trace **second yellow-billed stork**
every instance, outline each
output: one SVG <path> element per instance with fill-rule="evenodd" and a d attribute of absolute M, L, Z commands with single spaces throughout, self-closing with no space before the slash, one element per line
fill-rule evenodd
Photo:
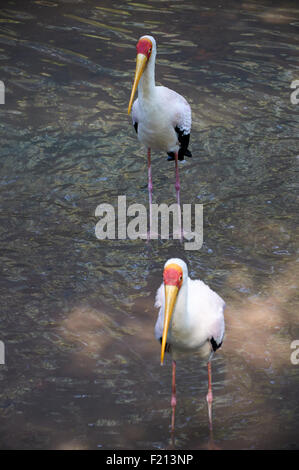
<path fill-rule="evenodd" d="M 188 269 L 186 264 L 182 259 L 172 258 L 165 263 L 163 274 L 163 282 L 157 292 L 155 305 L 159 310 L 158 316 L 155 327 L 155 336 L 161 343 L 161 365 L 163 364 L 165 351 L 172 354 L 172 395 L 171 399 L 172 413 L 172 431 L 174 431 L 174 425 L 176 401 L 176 383 L 175 379 L 177 358 L 187 353 L 192 354 L 198 353 L 201 358 L 207 360 L 208 366 L 208 391 L 207 398 L 210 429 L 212 432 L 212 399 L 211 360 L 214 353 L 221 345 L 223 340 L 225 329 L 224 315 L 225 303 L 222 298 L 201 280 L 192 280 L 188 275 Z"/>
<path fill-rule="evenodd" d="M 145 35 L 140 38 L 136 46 L 137 50 L 136 67 L 135 76 L 128 108 L 128 114 L 132 113 L 133 124 L 140 142 L 147 148 L 148 162 L 148 182 L 149 200 L 150 206 L 152 203 L 152 194 L 151 149 L 156 150 L 164 151 L 168 153 L 168 160 L 175 160 L 175 165 L 176 181 L 175 185 L 177 197 L 177 203 L 180 204 L 180 186 L 178 166 L 178 160 L 184 160 L 184 156 L 192 157 L 191 153 L 188 149 L 191 127 L 191 108 L 185 98 L 167 87 L 155 85 L 155 75 L 156 41 L 151 35 Z M 137 88 L 138 86 L 138 98 L 133 102 Z"/>

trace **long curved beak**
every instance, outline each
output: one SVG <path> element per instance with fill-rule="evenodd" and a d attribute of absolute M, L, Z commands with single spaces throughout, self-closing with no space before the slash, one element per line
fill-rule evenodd
<path fill-rule="evenodd" d="M 128 108 L 128 114 L 130 114 L 134 98 L 138 85 L 138 84 L 143 73 L 147 62 L 147 57 L 143 54 L 139 53 L 137 54 L 136 63 L 136 67 L 134 81 L 131 93 L 131 95 Z"/>
<path fill-rule="evenodd" d="M 167 339 L 168 330 L 173 311 L 175 304 L 178 292 L 178 287 L 177 287 L 173 285 L 165 285 L 165 308 L 164 323 L 162 339 L 161 350 L 161 365 L 163 365 L 164 359 L 165 348 Z"/>

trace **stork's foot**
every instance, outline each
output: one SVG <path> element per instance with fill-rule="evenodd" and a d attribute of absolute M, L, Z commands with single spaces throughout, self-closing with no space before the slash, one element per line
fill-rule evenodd
<path fill-rule="evenodd" d="M 210 434 L 208 441 L 203 444 L 200 444 L 199 449 L 212 450 L 222 450 L 222 448 L 218 446 L 215 442 L 212 434 Z"/>
<path fill-rule="evenodd" d="M 213 438 L 210 438 L 207 444 L 207 449 L 210 450 L 222 450 L 221 447 L 217 446 L 214 441 Z"/>

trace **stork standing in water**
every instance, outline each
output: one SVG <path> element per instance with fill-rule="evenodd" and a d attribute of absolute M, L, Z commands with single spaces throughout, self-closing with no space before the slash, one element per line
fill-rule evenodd
<path fill-rule="evenodd" d="M 211 360 L 214 353 L 222 344 L 225 328 L 223 312 L 226 304 L 223 299 L 201 280 L 191 280 L 188 276 L 188 270 L 185 262 L 177 258 L 172 258 L 167 261 L 164 267 L 163 282 L 157 292 L 155 306 L 160 309 L 155 327 L 155 336 L 161 343 L 161 365 L 163 364 L 165 351 L 170 352 L 172 356 L 172 394 L 171 398 L 172 414 L 172 433 L 174 429 L 176 400 L 176 383 L 175 378 L 177 358 L 186 353 L 192 354 L 199 353 L 200 357 L 207 360 L 208 366 L 208 391 L 207 398 L 210 430 L 212 433 L 212 398 Z"/>
<path fill-rule="evenodd" d="M 166 87 L 155 85 L 155 75 L 156 41 L 152 36 L 146 35 L 140 38 L 136 46 L 137 50 L 136 67 L 135 76 L 128 108 L 128 114 L 132 113 L 133 124 L 140 142 L 147 148 L 148 164 L 148 180 L 149 202 L 151 209 L 152 198 L 151 149 L 156 150 L 164 151 L 168 153 L 168 160 L 175 160 L 175 167 L 176 179 L 175 186 L 178 206 L 180 203 L 180 185 L 178 165 L 178 160 L 184 160 L 184 156 L 192 157 L 188 149 L 191 127 L 191 109 L 187 101 L 180 95 L 174 91 Z M 138 86 L 138 98 L 133 102 L 137 88 Z"/>

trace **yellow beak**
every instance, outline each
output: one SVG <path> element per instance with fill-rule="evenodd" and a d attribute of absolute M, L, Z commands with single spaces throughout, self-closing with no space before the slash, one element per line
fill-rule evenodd
<path fill-rule="evenodd" d="M 147 57 L 143 54 L 139 53 L 137 54 L 136 63 L 136 67 L 134 81 L 131 93 L 131 95 L 128 108 L 128 114 L 130 114 L 133 103 L 134 98 L 138 85 L 138 84 L 143 73 L 147 62 Z"/>
<path fill-rule="evenodd" d="M 165 285 L 165 308 L 164 323 L 162 339 L 161 350 L 161 365 L 163 365 L 164 359 L 165 348 L 167 339 L 168 330 L 171 318 L 175 304 L 178 292 L 178 287 L 171 285 Z"/>

